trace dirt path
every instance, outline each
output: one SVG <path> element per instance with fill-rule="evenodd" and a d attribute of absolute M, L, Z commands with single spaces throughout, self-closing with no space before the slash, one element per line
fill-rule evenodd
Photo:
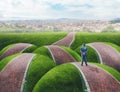
<path fill-rule="evenodd" d="M 102 63 L 103 61 L 103 64 L 110 66 L 116 69 L 120 72 L 120 55 L 116 50 L 109 46 L 102 43 L 91 43 L 88 45 L 90 45 L 96 49 L 99 53 L 101 57 L 102 62 L 101 60 Z"/>
<path fill-rule="evenodd" d="M 75 38 L 75 32 L 72 32 L 70 33 L 64 38 L 54 43 L 53 44 L 53 45 L 57 45 L 62 46 L 70 47 Z"/>
<path fill-rule="evenodd" d="M 76 62 L 76 60 L 68 53 L 59 47 L 54 45 L 49 45 L 51 46 L 47 46 L 47 47 L 52 55 L 52 57 L 53 57 L 55 62 L 57 63 L 55 64 L 60 64 L 68 62 Z"/>
<path fill-rule="evenodd" d="M 8 64 L 2 72 L 0 72 L 0 92 L 20 92 L 22 84 L 22 83 L 24 76 L 26 70 L 28 65 L 31 61 L 34 55 L 35 54 L 24 54 L 20 56 L 15 59 Z"/>
<path fill-rule="evenodd" d="M 0 56 L 0 60 L 6 57 L 14 54 L 19 53 L 23 51 L 30 46 L 32 45 L 30 44 L 24 43 L 21 43 L 17 44 L 13 46 L 8 49 Z"/>
<path fill-rule="evenodd" d="M 90 64 L 86 67 L 87 66 L 81 66 L 80 63 L 72 63 L 83 72 L 84 76 L 85 76 L 90 88 L 91 92 L 118 92 L 120 89 L 120 83 L 117 81 L 109 74 L 100 68 L 99 68 L 96 66 Z"/>

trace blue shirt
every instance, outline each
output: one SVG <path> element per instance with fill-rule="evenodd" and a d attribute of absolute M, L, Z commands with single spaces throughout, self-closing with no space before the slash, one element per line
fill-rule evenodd
<path fill-rule="evenodd" d="M 83 47 L 80 49 L 82 56 L 82 57 L 86 57 L 87 49 L 85 46 L 81 46 Z"/>

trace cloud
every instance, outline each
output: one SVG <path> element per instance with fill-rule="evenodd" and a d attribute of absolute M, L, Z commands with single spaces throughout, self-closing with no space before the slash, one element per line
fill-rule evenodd
<path fill-rule="evenodd" d="M 10 17 L 19 18 L 17 17 L 32 19 L 32 18 L 35 19 L 35 18 L 40 19 L 57 18 L 65 18 L 63 17 L 70 18 L 88 19 L 108 19 L 115 18 L 120 16 L 120 0 L 86 0 L 1 0 L 0 5 L 0 11 L 3 11 L 0 13 L 0 17 L 3 17 L 7 19 L 12 18 Z"/>

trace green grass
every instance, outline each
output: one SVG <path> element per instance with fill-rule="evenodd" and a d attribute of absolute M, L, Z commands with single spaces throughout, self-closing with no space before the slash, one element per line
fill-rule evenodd
<path fill-rule="evenodd" d="M 47 47 L 43 46 L 38 48 L 34 51 L 32 52 L 34 53 L 46 56 L 52 59 L 51 53 L 49 51 Z"/>
<path fill-rule="evenodd" d="M 22 54 L 16 54 L 9 56 L 5 58 L 0 61 L 0 73 L 2 71 L 7 64 L 15 58 L 21 55 Z"/>
<path fill-rule="evenodd" d="M 13 33 L 7 33 L 5 34 L 1 33 L 0 36 L 0 55 L 6 50 L 16 43 L 26 43 L 35 44 L 24 51 L 25 52 L 29 52 L 29 53 L 33 52 L 39 54 L 35 56 L 30 64 L 29 68 L 27 72 L 27 75 L 25 79 L 27 80 L 24 85 L 24 91 L 22 92 L 84 92 L 83 81 L 82 76 L 78 70 L 74 65 L 68 63 L 66 64 L 62 64 L 58 66 L 56 66 L 49 51 L 45 46 L 50 45 L 55 42 L 61 39 L 67 35 L 67 33 L 49 32 L 45 32 L 41 33 L 19 33 L 21 34 Z M 61 48 L 62 48 L 69 53 L 78 61 L 80 61 L 81 60 L 80 55 L 80 48 L 83 43 L 100 42 L 102 42 L 113 47 L 114 48 L 119 52 L 120 52 L 120 33 L 76 33 L 76 38 L 72 45 L 71 44 L 71 49 L 66 47 L 61 46 Z M 88 50 L 87 54 L 87 58 L 88 62 L 92 62 L 96 65 L 100 67 L 108 72 L 112 75 L 119 81 L 120 81 L 120 73 L 116 70 L 108 66 L 100 64 L 96 64 L 96 62 L 98 63 L 99 61 L 98 56 L 95 50 L 88 46 L 87 45 Z M 0 71 L 13 59 L 22 54 L 17 54 L 7 57 L 0 61 Z M 75 52 L 75 51 L 78 53 L 77 55 Z"/>
<path fill-rule="evenodd" d="M 99 58 L 95 50 L 90 47 L 91 46 L 86 45 L 87 49 L 88 49 L 87 54 L 87 61 L 89 62 L 93 62 L 98 63 L 99 62 Z M 79 46 L 75 51 L 81 56 L 80 50 L 81 46 Z"/>
<path fill-rule="evenodd" d="M 37 50 L 37 46 L 33 45 L 29 47 L 22 52 L 25 53 L 32 53 L 36 48 Z"/>
<path fill-rule="evenodd" d="M 75 40 L 71 46 L 72 49 L 74 50 L 80 46 L 84 43 L 98 42 L 110 42 L 118 45 L 119 47 L 120 45 L 120 33 L 76 33 L 76 35 Z"/>
<path fill-rule="evenodd" d="M 10 44 L 19 43 L 30 43 L 35 45 L 38 46 L 50 45 L 55 42 L 61 39 L 67 35 L 67 33 L 63 33 L 55 32 L 57 33 L 53 32 L 43 32 L 39 33 L 18 33 L 20 34 L 16 33 L 12 33 L 0 34 L 0 49 L 1 49 Z"/>
<path fill-rule="evenodd" d="M 51 70 L 44 75 L 39 81 L 34 88 L 33 92 L 85 92 L 83 91 L 84 87 L 83 89 L 82 79 L 81 75 L 77 68 L 73 65 L 68 63 L 69 64 L 63 64 L 56 67 Z"/>
<path fill-rule="evenodd" d="M 120 53 L 120 46 L 117 45 L 109 42 L 104 42 L 104 44 L 106 44 L 112 47 Z"/>
<path fill-rule="evenodd" d="M 33 44 L 37 46 L 40 46 L 49 45 L 61 39 L 67 35 L 67 33 L 66 32 L 62 33 L 58 32 L 41 32 L 39 33 L 18 33 L 20 34 L 16 33 L 12 33 L 0 34 L 0 49 L 1 49 L 10 44 L 19 43 L 29 43 Z M 110 42 L 115 44 L 119 46 L 120 46 L 120 33 L 81 33 L 80 32 L 76 33 L 76 35 L 75 40 L 71 46 L 71 48 L 75 50 L 77 48 L 81 45 L 82 45 L 82 43 L 100 42 Z"/>
<path fill-rule="evenodd" d="M 113 76 L 120 82 L 120 73 L 118 71 L 113 68 L 106 65 L 94 63 L 96 65 L 102 68 L 108 72 Z"/>
<path fill-rule="evenodd" d="M 41 77 L 51 69 L 56 66 L 54 62 L 54 60 L 53 62 L 50 58 L 40 55 L 36 55 L 33 59 L 29 67 L 26 78 L 25 79 L 27 80 L 25 84 L 24 83 L 24 88 L 23 92 L 32 92 L 32 90 L 35 85 L 38 81 L 39 79 L 40 81 Z"/>
<path fill-rule="evenodd" d="M 10 45 L 9 45 L 5 47 L 0 51 L 0 55 L 2 55 L 6 50 L 15 45 L 16 44 L 12 44 Z"/>
<path fill-rule="evenodd" d="M 81 56 L 80 58 L 79 54 L 76 53 L 76 52 L 69 48 L 62 46 L 61 47 L 61 48 L 68 52 L 71 56 L 72 55 L 75 60 L 79 62 L 81 61 Z"/>

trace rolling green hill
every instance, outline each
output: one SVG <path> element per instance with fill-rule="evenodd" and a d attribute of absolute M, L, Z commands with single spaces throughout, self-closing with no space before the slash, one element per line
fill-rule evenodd
<path fill-rule="evenodd" d="M 76 67 L 75 67 L 71 64 L 63 64 L 61 65 L 56 67 L 51 70 L 44 75 L 38 82 L 35 86 L 33 92 L 50 92 L 48 91 L 55 92 L 83 92 L 82 76 L 81 75 L 77 69 Z"/>
<path fill-rule="evenodd" d="M 56 33 L 46 33 L 48 32 L 44 33 L 45 32 L 41 33 L 23 33 L 17 34 L 19 33 L 15 33 L 11 34 L 13 33 L 0 34 L 0 49 L 1 49 L 10 44 L 19 43 L 29 43 L 33 44 L 37 46 L 49 45 L 59 40 L 60 39 L 61 39 L 67 35 L 66 33 L 58 33 L 60 32 Z"/>
<path fill-rule="evenodd" d="M 109 42 L 117 44 L 119 47 L 120 45 L 120 33 L 77 33 L 76 36 L 75 40 L 72 45 L 71 48 L 74 49 L 78 48 L 80 46 L 84 43 L 85 43 L 88 44 L 86 43 L 97 42 Z"/>
<path fill-rule="evenodd" d="M 42 33 L 19 33 L 21 34 L 15 33 L 11 34 L 9 33 L 3 34 L 5 33 L 0 34 L 0 55 L 6 51 L 9 48 L 13 46 L 18 43 L 25 43 L 32 44 L 32 46 L 28 48 L 25 48 L 23 52 L 22 53 L 14 54 L 4 58 L 0 61 L 0 72 L 13 60 L 24 53 L 29 54 L 33 53 L 35 54 L 30 63 L 26 68 L 26 73 L 24 74 L 23 72 L 24 77 L 22 86 L 23 90 L 23 92 L 85 92 L 85 81 L 83 77 L 86 75 L 82 74 L 83 73 L 84 73 L 82 69 L 80 70 L 76 67 L 75 67 L 73 63 L 68 62 L 63 64 L 57 65 L 54 61 L 53 55 L 50 51 L 46 46 L 52 46 L 54 42 L 56 42 L 63 38 L 68 34 L 66 33 L 61 33 L 57 32 L 53 33 L 54 32 L 49 33 L 46 32 Z M 99 60 L 98 53 L 89 44 L 89 43 L 96 42 L 101 42 L 114 48 L 117 52 L 119 58 L 120 46 L 120 33 L 76 33 L 75 38 L 75 39 L 72 44 L 71 47 L 59 46 L 55 46 L 62 49 L 69 54 L 70 54 L 70 57 L 67 57 L 67 55 L 63 53 L 61 54 L 59 50 L 52 48 L 54 55 L 59 56 L 61 61 L 63 60 L 65 61 L 70 58 L 73 57 L 80 65 L 79 61 L 81 61 L 81 58 L 80 49 L 83 43 L 87 43 L 86 44 L 88 50 L 87 55 L 88 66 L 80 66 L 80 67 L 84 67 L 84 69 L 88 69 L 86 68 L 89 67 L 89 63 L 99 67 L 110 74 L 110 76 L 112 75 L 115 80 L 115 81 L 120 82 L 120 72 L 115 69 L 111 66 L 111 67 L 107 65 L 101 64 L 99 64 Z M 17 50 L 19 47 L 18 48 L 10 51 L 7 51 L 10 53 Z M 26 63 L 25 57 L 21 59 L 25 61 Z M 119 61 L 117 64 L 119 68 Z M 64 41 L 64 44 L 66 44 L 66 41 Z M 6 76 L 2 76 L 3 78 L 5 77 L 6 79 Z M 93 69 L 91 68 L 94 72 L 94 67 Z M 108 84 L 110 85 L 109 87 L 113 84 Z M 11 63 L 11 67 L 13 67 Z M 9 72 L 11 72 L 9 68 Z M 21 62 L 21 60 L 18 61 Z M 77 62 L 73 62 L 76 63 L 78 63 Z M 111 63 L 115 64 L 112 62 L 111 62 Z M 14 76 L 14 71 L 13 74 Z M 14 82 L 16 81 L 11 81 Z"/>
<path fill-rule="evenodd" d="M 10 44 L 19 43 L 29 43 L 33 44 L 37 46 L 40 46 L 49 45 L 59 40 L 60 39 L 61 39 L 67 35 L 67 33 L 53 32 L 44 32 L 42 33 L 19 33 L 21 34 L 14 33 L 12 34 L 8 33 L 4 34 L 0 34 L 0 49 L 1 49 Z M 82 43 L 98 42 L 109 42 L 117 44 L 119 47 L 120 45 L 120 33 L 76 33 L 75 41 L 73 43 L 71 47 L 72 49 L 76 49 L 77 48 L 81 45 L 82 45 Z"/>

